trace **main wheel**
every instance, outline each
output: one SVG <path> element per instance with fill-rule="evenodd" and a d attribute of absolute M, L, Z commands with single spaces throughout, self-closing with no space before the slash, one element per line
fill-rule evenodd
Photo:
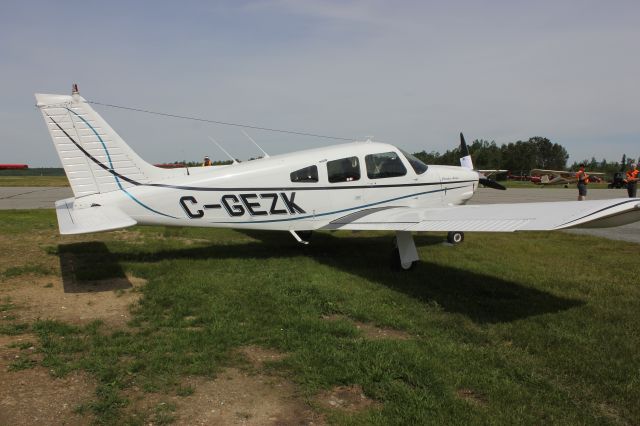
<path fill-rule="evenodd" d="M 455 231 L 449 231 L 447 235 L 447 241 L 451 244 L 456 245 L 462 243 L 464 240 L 464 234 L 463 232 Z"/>
<path fill-rule="evenodd" d="M 411 270 L 416 266 L 417 261 L 409 262 L 402 262 L 398 248 L 394 248 L 391 255 L 391 269 L 396 271 L 403 270 Z"/>

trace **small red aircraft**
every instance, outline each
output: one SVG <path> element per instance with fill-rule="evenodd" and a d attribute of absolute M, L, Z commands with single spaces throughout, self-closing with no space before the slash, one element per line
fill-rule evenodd
<path fill-rule="evenodd" d="M 516 175 L 512 174 L 509 172 L 507 176 L 508 181 L 509 180 L 522 181 L 529 181 L 536 184 L 540 183 L 541 179 L 539 176 L 521 175 Z"/>
<path fill-rule="evenodd" d="M 13 170 L 28 169 L 28 165 L 26 164 L 0 164 L 0 170 Z"/>

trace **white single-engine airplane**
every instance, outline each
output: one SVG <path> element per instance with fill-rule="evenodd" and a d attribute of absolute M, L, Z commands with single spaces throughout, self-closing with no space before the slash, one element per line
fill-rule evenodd
<path fill-rule="evenodd" d="M 640 220 L 640 199 L 615 199 L 595 201 L 480 205 L 465 206 L 480 183 L 501 189 L 500 185 L 481 176 L 473 168 L 470 156 L 463 154 L 462 167 L 426 165 L 416 158 L 392 145 L 374 142 L 355 142 L 285 154 L 227 166 L 174 169 L 161 169 L 143 161 L 79 94 L 76 87 L 71 95 L 36 94 L 37 106 L 41 111 L 75 196 L 55 202 L 60 234 L 75 234 L 114 230 L 135 225 L 218 227 L 288 231 L 300 242 L 306 243 L 301 236 L 312 230 L 377 230 L 396 231 L 395 265 L 409 270 L 419 259 L 411 232 L 448 230 L 453 242 L 460 242 L 465 231 L 499 232 L 560 230 L 567 228 L 616 226 Z"/>

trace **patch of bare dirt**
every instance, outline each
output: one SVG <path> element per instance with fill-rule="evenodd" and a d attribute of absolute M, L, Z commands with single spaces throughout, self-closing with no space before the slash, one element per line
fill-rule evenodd
<path fill-rule="evenodd" d="M 318 401 L 325 407 L 333 409 L 339 409 L 351 412 L 356 412 L 371 408 L 378 407 L 380 403 L 369 398 L 365 395 L 360 385 L 353 385 L 349 386 L 339 386 L 334 388 L 329 391 L 323 393 L 318 396 Z"/>
<path fill-rule="evenodd" d="M 605 402 L 597 404 L 597 406 L 602 414 L 609 419 L 618 424 L 628 424 L 620 415 L 616 408 Z"/>
<path fill-rule="evenodd" d="M 62 378 L 53 378 L 45 368 L 36 367 L 18 371 L 9 371 L 10 364 L 19 358 L 28 356 L 35 346 L 22 351 L 17 348 L 9 348 L 14 343 L 37 343 L 35 336 L 27 335 L 18 336 L 0 336 L 0 425 L 32 425 L 36 424 L 59 425 L 83 425 L 92 422 L 88 417 L 74 412 L 75 408 L 90 401 L 94 396 L 96 383 L 86 374 L 74 373 Z"/>
<path fill-rule="evenodd" d="M 461 399 L 466 401 L 472 404 L 480 406 L 484 406 L 488 403 L 485 397 L 472 389 L 466 388 L 461 388 L 456 391 L 456 396 Z"/>
<path fill-rule="evenodd" d="M 128 229 L 123 229 L 119 230 L 112 231 L 112 237 L 117 240 L 124 241 L 139 241 L 143 240 L 143 235 L 140 231 Z"/>
<path fill-rule="evenodd" d="M 362 334 L 366 338 L 375 340 L 378 339 L 407 340 L 411 338 L 410 334 L 404 331 L 386 327 L 378 327 L 371 324 L 353 320 L 343 315 L 331 315 L 323 316 L 323 319 L 330 321 L 346 320 L 352 323 Z"/>
<path fill-rule="evenodd" d="M 186 397 L 139 393 L 128 397 L 132 402 L 131 412 L 150 413 L 150 415 L 139 414 L 153 421 L 158 412 L 166 412 L 165 407 L 176 407 L 167 414 L 171 416 L 177 425 L 323 425 L 324 421 L 321 416 L 313 411 L 310 406 L 303 401 L 294 384 L 279 378 L 258 374 L 250 374 L 238 369 L 230 368 L 220 373 L 215 380 L 191 377 L 182 386 L 193 388 L 193 394 Z"/>
<path fill-rule="evenodd" d="M 186 245 L 206 244 L 210 244 L 212 242 L 208 239 L 196 238 L 173 237 L 172 239 L 175 239 L 182 242 Z"/>
<path fill-rule="evenodd" d="M 22 275 L 5 282 L 1 297 L 7 297 L 18 307 L 10 312 L 24 321 L 32 321 L 38 319 L 52 319 L 77 324 L 85 324 L 95 320 L 101 320 L 112 326 L 124 326 L 130 319 L 129 307 L 138 301 L 141 293 L 135 290 L 145 284 L 146 280 L 132 276 L 124 278 L 109 279 L 65 284 L 59 276 L 42 276 Z"/>
<path fill-rule="evenodd" d="M 254 368 L 262 368 L 265 362 L 269 362 L 278 361 L 284 359 L 287 355 L 272 349 L 269 349 L 255 345 L 247 346 L 243 347 L 238 351 L 243 355 L 244 355 Z"/>
<path fill-rule="evenodd" d="M 137 302 L 141 293 L 136 291 L 145 281 L 132 276 L 123 276 L 118 279 L 86 282 L 62 280 L 60 257 L 46 248 L 61 241 L 68 243 L 85 241 L 79 237 L 60 237 L 52 230 L 23 234 L 20 238 L 4 235 L 0 235 L 0 272 L 8 269 L 34 266 L 35 272 L 0 277 L 0 302 L 11 306 L 0 315 L 0 321 L 32 322 L 37 319 L 53 319 L 75 324 L 84 324 L 100 318 L 111 326 L 123 326 L 130 318 L 129 306 Z M 22 365 L 30 368 L 10 372 L 11 365 L 26 359 L 39 361 L 42 355 L 38 353 L 38 338 L 28 333 L 16 336 L 0 335 L 0 425 L 29 425 L 36 424 L 59 425 L 83 425 L 92 423 L 91 415 L 74 413 L 76 407 L 94 400 L 96 383 L 88 374 L 75 372 L 62 378 L 54 378 L 45 367 Z M 49 271 L 54 275 L 41 275 Z"/>

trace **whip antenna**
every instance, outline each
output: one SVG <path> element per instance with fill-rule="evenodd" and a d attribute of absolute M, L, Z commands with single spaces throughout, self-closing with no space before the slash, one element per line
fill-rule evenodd
<path fill-rule="evenodd" d="M 251 136 L 246 132 L 242 129 L 241 130 L 241 131 L 257 148 L 263 153 L 265 158 L 269 158 L 270 157 L 267 153 L 267 152 L 263 150 Z"/>
<path fill-rule="evenodd" d="M 225 150 L 213 137 L 209 136 L 207 137 L 221 150 L 232 160 L 233 164 L 238 164 L 238 161 Z"/>

